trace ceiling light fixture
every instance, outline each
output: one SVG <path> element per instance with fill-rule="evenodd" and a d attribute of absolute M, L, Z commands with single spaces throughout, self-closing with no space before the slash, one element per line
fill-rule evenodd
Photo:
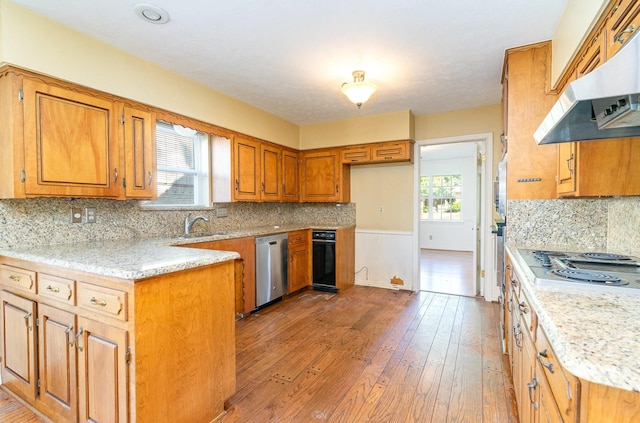
<path fill-rule="evenodd" d="M 377 89 L 376 85 L 370 82 L 365 82 L 364 79 L 365 71 L 357 70 L 352 73 L 354 79 L 352 83 L 343 83 L 341 87 L 342 93 L 348 97 L 350 101 L 357 105 L 358 109 L 363 105 Z"/>
<path fill-rule="evenodd" d="M 134 10 L 137 15 L 142 19 L 147 22 L 158 24 L 163 24 L 168 22 L 170 18 L 168 12 L 161 8 L 157 6 L 151 4 L 145 3 L 139 3 L 134 6 Z"/>

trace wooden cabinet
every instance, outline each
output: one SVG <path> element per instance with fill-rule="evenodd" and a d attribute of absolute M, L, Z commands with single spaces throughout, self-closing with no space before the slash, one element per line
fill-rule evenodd
<path fill-rule="evenodd" d="M 505 92 L 507 96 L 503 101 L 508 122 L 509 164 L 507 176 L 507 199 L 551 199 L 557 197 L 556 180 L 557 145 L 537 145 L 532 135 L 556 100 L 556 96 L 548 93 L 549 89 L 547 85 L 550 63 L 550 42 L 545 42 L 507 50 L 505 57 L 503 76 L 503 84 L 509 84 Z"/>
<path fill-rule="evenodd" d="M 291 293 L 302 289 L 311 285 L 311 263 L 310 240 L 310 230 L 300 230 L 289 232 L 288 237 L 288 292 Z"/>
<path fill-rule="evenodd" d="M 154 113 L 124 105 L 122 106 L 121 121 L 124 142 L 125 160 L 125 173 L 123 177 L 123 184 L 125 191 L 125 197 L 133 199 L 146 199 L 151 200 L 157 198 L 156 179 L 156 148 L 155 133 L 156 121 Z"/>
<path fill-rule="evenodd" d="M 23 78 L 25 194 L 35 196 L 77 196 L 118 197 L 120 193 L 120 185 L 124 172 L 120 164 L 120 155 L 117 125 L 117 113 L 113 101 L 93 96 L 28 78 Z"/>
<path fill-rule="evenodd" d="M 301 152 L 301 201 L 306 202 L 349 202 L 350 198 L 350 174 L 348 166 L 342 163 L 339 149 L 325 149 L 323 150 L 310 150 Z"/>
<path fill-rule="evenodd" d="M 347 146 L 340 149 L 342 163 L 349 164 L 364 164 L 388 162 L 409 162 L 413 163 L 413 146 L 414 142 L 411 140 L 401 140 L 399 141 L 392 141 L 376 143 L 364 144 Z"/>
<path fill-rule="evenodd" d="M 339 290 L 347 289 L 355 284 L 355 227 L 351 227 L 347 228 L 341 228 L 336 230 L 336 288 Z"/>
<path fill-rule="evenodd" d="M 598 67 L 606 61 L 606 44 L 605 40 L 606 36 L 603 30 L 600 30 L 589 40 L 576 66 L 576 77 L 579 78 L 585 75 Z"/>
<path fill-rule="evenodd" d="M 232 156 L 233 188 L 233 201 L 260 201 L 260 186 L 261 142 L 237 136 L 233 139 Z"/>
<path fill-rule="evenodd" d="M 152 199 L 156 197 L 155 180 L 156 168 L 155 145 L 155 114 L 141 107 L 126 104 L 116 97 L 72 84 L 6 66 L 0 73 L 0 127 L 0 144 L 3 154 L 0 158 L 0 198 L 55 197 L 87 197 Z"/>
<path fill-rule="evenodd" d="M 299 163 L 300 163 L 299 154 L 297 151 L 286 149 L 282 149 L 282 181 L 283 185 L 282 190 L 282 200 L 286 202 L 297 202 L 300 200 Z"/>
<path fill-rule="evenodd" d="M 282 182 L 283 172 L 282 163 L 282 149 L 272 144 L 261 143 L 260 151 L 261 157 L 261 178 L 260 197 L 261 201 L 282 201 Z"/>
<path fill-rule="evenodd" d="M 2 368 L 3 389 L 10 390 L 32 408 L 58 422 L 215 421 L 224 411 L 224 402 L 235 392 L 235 332 L 233 308 L 235 267 L 232 261 L 136 280 L 123 280 L 0 256 L 0 297 L 2 304 L 0 339 L 3 353 Z"/>
<path fill-rule="evenodd" d="M 635 31 L 637 31 L 640 25 L 640 3 L 636 0 L 613 0 L 614 5 L 609 14 L 605 25 L 606 43 L 606 52 L 607 58 L 611 58 L 628 40 Z"/>

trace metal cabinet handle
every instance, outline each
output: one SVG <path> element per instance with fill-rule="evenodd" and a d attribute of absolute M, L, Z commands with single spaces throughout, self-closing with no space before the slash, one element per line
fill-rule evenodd
<path fill-rule="evenodd" d="M 538 378 L 534 377 L 533 378 L 527 385 L 529 396 L 530 402 L 537 410 L 538 406 L 538 402 L 533 401 L 532 391 L 537 387 L 538 383 L 537 379 Z"/>
<path fill-rule="evenodd" d="M 148 184 L 149 186 L 152 185 L 153 177 L 152 173 L 150 170 L 148 173 Z"/>
<path fill-rule="evenodd" d="M 82 335 L 84 331 L 82 327 L 80 327 L 79 330 L 80 331 L 76 333 L 74 337 L 76 338 L 76 344 L 79 351 L 83 351 L 83 347 L 80 342 L 80 338 Z"/>
<path fill-rule="evenodd" d="M 265 190 L 265 184 L 263 181 L 261 184 L 261 189 L 263 193 Z"/>
<path fill-rule="evenodd" d="M 545 349 L 542 351 L 537 353 L 537 359 L 540 364 L 544 367 L 548 369 L 550 373 L 554 374 L 554 367 L 552 363 L 546 363 L 542 361 L 542 357 L 547 358 L 547 350 Z"/>
<path fill-rule="evenodd" d="M 574 169 L 572 169 L 571 163 L 574 159 L 574 157 L 573 152 L 570 156 L 570 158 L 566 159 L 567 165 L 568 170 L 570 174 L 572 174 L 574 173 Z"/>
<path fill-rule="evenodd" d="M 629 27 L 622 31 L 620 33 L 614 40 L 622 44 L 626 41 L 625 36 L 625 34 L 630 34 L 634 33 L 636 28 L 634 24 L 633 24 L 629 26 Z"/>
<path fill-rule="evenodd" d="M 91 297 L 90 299 L 90 303 L 93 305 L 103 306 L 103 307 L 107 305 L 107 301 L 103 300 L 99 300 L 94 297 Z"/>
<path fill-rule="evenodd" d="M 517 346 L 521 349 L 522 347 L 522 341 L 521 337 L 522 333 L 519 322 L 517 325 L 513 327 L 514 335 L 514 339 Z"/>
<path fill-rule="evenodd" d="M 528 309 L 525 303 L 523 302 L 521 303 L 519 303 L 518 306 L 519 310 L 524 314 L 526 314 L 528 311 Z"/>
<path fill-rule="evenodd" d="M 32 314 L 31 312 L 27 312 L 23 317 L 25 320 L 25 324 L 28 330 L 32 330 L 32 326 L 30 326 L 29 319 L 30 318 Z"/>
<path fill-rule="evenodd" d="M 511 297 L 507 303 L 507 307 L 509 312 L 511 312 L 513 307 L 512 308 L 513 304 L 513 299 L 512 301 Z"/>
<path fill-rule="evenodd" d="M 118 175 L 118 171 L 116 167 L 114 167 L 114 183 L 116 183 L 118 179 L 119 173 Z"/>
<path fill-rule="evenodd" d="M 50 285 L 49 284 L 46 288 L 46 290 L 55 293 L 59 293 L 60 291 L 61 290 L 57 287 L 53 287 Z"/>
<path fill-rule="evenodd" d="M 70 332 L 72 331 L 73 327 L 70 323 L 67 328 L 66 330 L 65 328 L 66 341 L 69 346 L 72 347 L 74 343 L 72 338 L 70 336 Z"/>
<path fill-rule="evenodd" d="M 239 182 L 236 178 L 235 183 L 235 190 L 238 191 L 239 189 Z"/>
<path fill-rule="evenodd" d="M 16 282 L 19 282 L 21 279 L 21 277 L 17 275 L 10 275 L 9 278 L 10 279 Z"/>

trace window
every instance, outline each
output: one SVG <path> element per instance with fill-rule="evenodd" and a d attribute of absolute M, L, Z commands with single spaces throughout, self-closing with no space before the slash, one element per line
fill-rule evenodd
<path fill-rule="evenodd" d="M 461 196 L 462 176 L 458 174 L 452 175 L 442 175 L 420 176 L 420 183 L 421 213 L 421 219 L 426 220 L 453 221 L 457 221 L 461 220 Z"/>
<path fill-rule="evenodd" d="M 209 202 L 208 152 L 209 148 L 208 134 L 188 128 L 159 121 L 156 126 L 157 170 L 157 183 L 158 197 L 156 201 L 145 202 L 146 205 L 170 206 L 174 205 L 185 206 L 207 206 Z"/>

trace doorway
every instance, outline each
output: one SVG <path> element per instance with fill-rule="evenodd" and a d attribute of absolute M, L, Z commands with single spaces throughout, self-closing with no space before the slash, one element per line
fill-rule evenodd
<path fill-rule="evenodd" d="M 417 289 L 471 296 L 483 296 L 488 300 L 497 299 L 498 291 L 491 286 L 495 281 L 491 242 L 493 171 L 492 173 L 493 136 L 489 133 L 458 137 L 416 141 L 416 157 L 420 158 L 414 171 L 416 186 L 415 217 L 417 222 L 414 233 L 416 279 L 419 283 Z"/>

